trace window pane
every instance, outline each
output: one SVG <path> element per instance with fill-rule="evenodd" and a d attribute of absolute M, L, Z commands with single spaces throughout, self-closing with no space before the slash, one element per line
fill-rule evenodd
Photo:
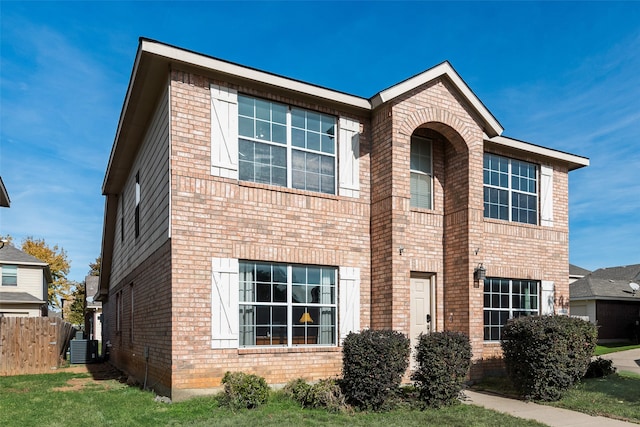
<path fill-rule="evenodd" d="M 256 118 L 261 119 L 267 121 L 271 120 L 270 102 L 258 99 L 255 100 L 256 114 Z"/>
<path fill-rule="evenodd" d="M 306 134 L 307 141 L 307 145 L 306 148 L 316 151 L 320 151 L 320 133 L 308 132 Z"/>
<path fill-rule="evenodd" d="M 255 136 L 254 133 L 254 120 L 249 118 L 241 117 L 239 117 L 239 135 L 242 136 L 253 138 Z"/>
<path fill-rule="evenodd" d="M 268 141 L 272 139 L 271 138 L 270 123 L 265 121 L 257 120 L 256 123 L 256 133 L 255 138 Z"/>
<path fill-rule="evenodd" d="M 292 126 L 303 129 L 306 128 L 306 119 L 305 121 L 306 116 L 305 111 L 300 109 L 292 108 L 291 110 Z"/>
<path fill-rule="evenodd" d="M 316 113 L 312 112 L 307 112 L 307 129 L 310 130 L 317 132 L 320 132 L 321 127 L 320 124 L 320 115 Z"/>
<path fill-rule="evenodd" d="M 273 123 L 286 124 L 286 118 L 287 108 L 285 105 L 277 104 L 272 104 L 272 119 Z"/>
<path fill-rule="evenodd" d="M 296 129 L 292 129 L 292 145 L 296 147 L 300 147 L 302 148 L 306 147 L 305 132 L 302 130 Z"/>
<path fill-rule="evenodd" d="M 272 127 L 272 141 L 275 142 L 279 143 L 286 144 L 286 127 L 281 125 L 275 124 Z"/>
<path fill-rule="evenodd" d="M 254 117 L 254 99 L 240 95 L 238 97 L 238 105 L 239 115 L 251 117 Z"/>
<path fill-rule="evenodd" d="M 335 148 L 334 138 L 330 136 L 326 135 L 322 135 L 321 140 L 321 151 L 325 153 L 334 154 Z"/>

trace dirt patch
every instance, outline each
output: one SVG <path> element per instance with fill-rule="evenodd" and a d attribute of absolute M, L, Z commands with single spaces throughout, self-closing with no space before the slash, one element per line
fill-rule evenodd
<path fill-rule="evenodd" d="M 127 378 L 123 373 L 108 363 L 103 363 L 99 364 L 73 365 L 67 368 L 63 368 L 58 372 L 85 373 L 89 374 L 89 377 L 75 378 L 68 380 L 65 386 L 53 388 L 53 391 L 67 392 L 68 391 L 79 391 L 88 388 L 104 390 L 109 390 L 124 387 L 126 382 Z"/>

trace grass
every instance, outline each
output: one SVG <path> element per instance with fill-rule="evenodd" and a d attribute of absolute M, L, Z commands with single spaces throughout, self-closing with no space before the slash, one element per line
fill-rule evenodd
<path fill-rule="evenodd" d="M 436 410 L 400 409 L 382 413 L 363 412 L 341 413 L 304 409 L 280 393 L 273 393 L 269 403 L 254 410 L 233 411 L 221 406 L 218 397 L 201 397 L 182 402 L 168 404 L 156 402 L 154 393 L 127 386 L 115 380 L 93 381 L 88 373 L 66 373 L 5 377 L 0 377 L 0 425 L 8 427 L 15 426 L 25 427 L 46 425 L 52 427 L 72 425 L 80 427 L 101 425 L 118 426 L 227 426 L 248 425 L 273 426 L 291 425 L 300 426 L 421 426 L 428 425 L 451 426 L 542 426 L 538 422 L 524 420 L 471 405 L 460 404 Z"/>
<path fill-rule="evenodd" d="M 585 379 L 568 391 L 562 399 L 556 402 L 539 402 L 549 405 L 594 415 L 640 423 L 640 375 L 624 371 L 603 378 Z M 489 391 L 510 397 L 517 397 L 517 393 L 506 377 L 497 377 L 486 379 L 473 387 L 477 391 Z"/>
<path fill-rule="evenodd" d="M 640 348 L 640 344 L 634 345 L 630 345 L 629 342 L 622 342 L 618 343 L 610 343 L 602 345 L 598 345 L 595 350 L 595 356 L 599 356 L 611 353 L 628 350 Z"/>

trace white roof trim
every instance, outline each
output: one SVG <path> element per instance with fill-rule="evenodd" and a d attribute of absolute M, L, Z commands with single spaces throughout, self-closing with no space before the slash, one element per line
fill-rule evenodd
<path fill-rule="evenodd" d="M 291 79 L 224 61 L 153 41 L 147 40 L 141 40 L 141 51 L 161 56 L 195 66 L 200 67 L 235 76 L 298 92 L 363 109 L 370 110 L 372 105 L 367 99 L 339 92 Z"/>
<path fill-rule="evenodd" d="M 445 62 L 434 67 L 404 81 L 380 92 L 372 98 L 372 107 L 374 108 L 419 86 L 442 76 L 446 76 L 454 84 L 456 88 L 476 111 L 477 111 L 488 127 L 487 131 L 500 135 L 504 130 L 500 124 L 453 68 L 449 62 Z"/>
<path fill-rule="evenodd" d="M 538 155 L 555 159 L 570 163 L 574 166 L 573 169 L 588 166 L 590 162 L 588 158 L 583 157 L 568 153 L 536 145 L 504 136 L 496 136 L 491 138 L 487 138 L 487 140 L 496 144 L 511 148 L 517 149 L 523 151 Z"/>

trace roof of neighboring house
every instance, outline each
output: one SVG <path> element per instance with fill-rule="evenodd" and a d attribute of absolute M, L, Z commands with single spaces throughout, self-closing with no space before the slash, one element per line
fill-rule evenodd
<path fill-rule="evenodd" d="M 591 271 L 575 265 L 571 264 L 569 264 L 569 276 L 572 277 L 581 277 L 591 273 Z"/>
<path fill-rule="evenodd" d="M 0 301 L 3 303 L 34 303 L 43 304 L 47 302 L 38 298 L 28 293 L 24 292 L 6 292 L 2 291 L 4 292 L 0 292 Z"/>
<path fill-rule="evenodd" d="M 45 278 L 47 279 L 47 283 L 51 283 L 53 281 L 50 270 L 49 264 L 29 254 L 20 250 L 9 244 L 8 244 L 0 248 L 0 264 L 23 265 L 36 266 L 43 267 L 45 271 Z"/>
<path fill-rule="evenodd" d="M 640 303 L 640 292 L 634 293 L 629 285 L 632 282 L 640 284 L 640 264 L 606 268 L 596 270 L 579 279 L 570 285 L 570 299 L 573 300 L 636 300 Z"/>
<path fill-rule="evenodd" d="M 10 207 L 10 200 L 5 186 L 3 182 L 1 176 L 0 178 L 0 206 L 3 207 Z"/>

